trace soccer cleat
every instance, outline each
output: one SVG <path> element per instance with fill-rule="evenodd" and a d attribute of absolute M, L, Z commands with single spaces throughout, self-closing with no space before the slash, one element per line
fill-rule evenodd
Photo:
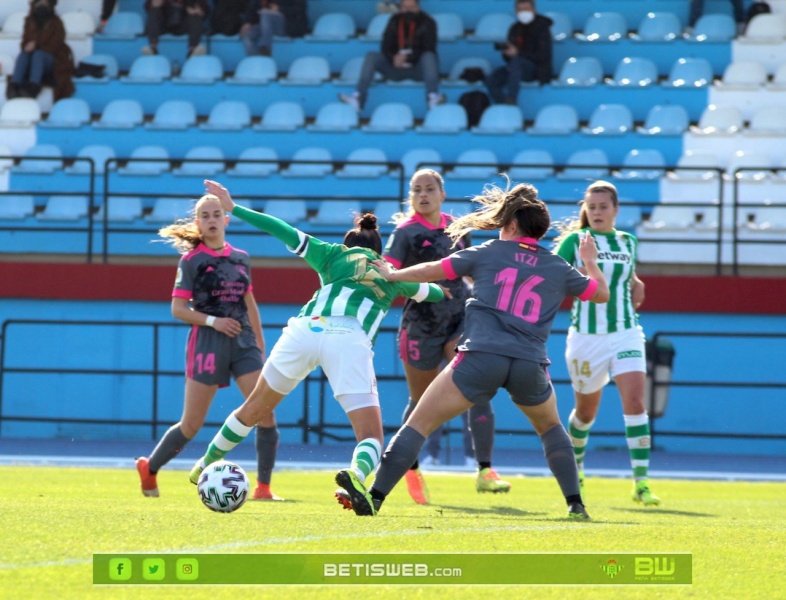
<path fill-rule="evenodd" d="M 334 497 L 336 498 L 339 505 L 341 505 L 343 509 L 348 510 L 353 510 L 351 500 L 349 494 L 342 488 L 338 488 L 334 493 Z"/>
<path fill-rule="evenodd" d="M 270 490 L 270 484 L 266 484 L 258 482 L 251 499 L 254 500 L 283 501 L 283 498 L 279 497 Z"/>
<path fill-rule="evenodd" d="M 427 101 L 428 109 L 431 110 L 437 106 L 445 103 L 446 99 L 444 95 L 439 93 L 432 92 L 428 94 Z"/>
<path fill-rule="evenodd" d="M 157 485 L 156 476 L 151 474 L 149 468 L 149 459 L 146 457 L 141 457 L 136 459 L 135 464 L 141 480 L 141 487 L 143 495 L 149 497 L 159 497 L 159 492 Z"/>
<path fill-rule="evenodd" d="M 336 474 L 335 481 L 346 493 L 348 497 L 352 508 L 357 516 L 374 516 L 376 512 L 375 504 L 365 487 L 360 481 L 354 471 L 350 469 L 341 470 Z"/>
<path fill-rule="evenodd" d="M 499 476 L 495 470 L 490 468 L 486 468 L 479 471 L 476 480 L 476 488 L 477 492 L 506 493 L 510 490 L 511 484 L 503 480 L 499 479 Z"/>
<path fill-rule="evenodd" d="M 660 498 L 651 493 L 649 488 L 647 479 L 643 479 L 636 482 L 635 481 L 632 496 L 633 500 L 641 503 L 645 506 L 655 506 L 659 505 L 661 501 Z"/>
<path fill-rule="evenodd" d="M 569 505 L 568 510 L 567 516 L 571 519 L 582 520 L 588 520 L 591 518 L 586 511 L 584 505 L 578 502 L 574 502 Z"/>
<path fill-rule="evenodd" d="M 430 501 L 430 496 L 429 491 L 420 469 L 411 469 L 406 472 L 405 477 L 409 494 L 416 504 L 427 505 Z"/>
<path fill-rule="evenodd" d="M 424 459 L 419 462 L 420 466 L 425 467 L 437 466 L 441 463 L 438 458 L 430 455 L 427 455 Z"/>
<path fill-rule="evenodd" d="M 194 466 L 191 470 L 189 476 L 189 480 L 192 484 L 197 485 L 200 477 L 205 468 L 202 463 L 202 459 L 200 459 Z"/>

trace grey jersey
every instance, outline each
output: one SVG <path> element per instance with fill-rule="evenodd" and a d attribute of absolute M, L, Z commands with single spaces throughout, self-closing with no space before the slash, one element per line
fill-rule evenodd
<path fill-rule="evenodd" d="M 587 300 L 593 295 L 597 285 L 593 280 L 582 274 L 560 257 L 538 245 L 535 239 L 523 238 L 515 240 L 491 240 L 479 246 L 462 250 L 443 259 L 442 264 L 449 278 L 468 276 L 474 280 L 473 292 L 466 305 L 465 329 L 458 348 L 463 351 L 482 351 L 544 363 L 548 363 L 545 343 L 558 310 L 566 296 L 575 296 Z"/>

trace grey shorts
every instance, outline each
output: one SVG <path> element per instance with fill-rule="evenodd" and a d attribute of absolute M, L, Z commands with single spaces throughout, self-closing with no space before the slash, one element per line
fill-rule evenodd
<path fill-rule="evenodd" d="M 239 336 L 232 338 L 210 327 L 194 325 L 190 331 L 186 348 L 186 377 L 207 385 L 229 386 L 231 376 L 238 377 L 262 369 L 263 363 L 262 354 L 253 331 L 245 327 Z"/>
<path fill-rule="evenodd" d="M 453 371 L 453 381 L 469 402 L 480 405 L 490 402 L 500 388 L 506 389 L 514 403 L 524 406 L 534 406 L 544 403 L 551 395 L 553 389 L 547 369 L 547 365 L 512 357 L 484 352 L 473 351 L 469 352 L 460 352 L 450 364 Z"/>
<path fill-rule="evenodd" d="M 435 336 L 423 332 L 416 322 L 412 322 L 400 328 L 397 337 L 400 358 L 402 362 L 420 370 L 427 371 L 438 368 L 445 357 L 444 352 L 444 346 L 451 341 L 457 342 L 463 330 L 464 319 L 461 319 L 455 326 L 450 328 L 445 335 Z"/>

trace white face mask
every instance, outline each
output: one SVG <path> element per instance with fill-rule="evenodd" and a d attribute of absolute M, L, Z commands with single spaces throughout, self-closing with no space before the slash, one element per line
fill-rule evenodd
<path fill-rule="evenodd" d="M 522 11 L 517 13 L 517 20 L 521 23 L 526 25 L 531 23 L 534 20 L 535 16 L 534 12 L 530 11 Z"/>

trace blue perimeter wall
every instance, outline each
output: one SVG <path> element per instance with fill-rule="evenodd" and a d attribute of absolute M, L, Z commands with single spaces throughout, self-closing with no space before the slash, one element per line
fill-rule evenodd
<path fill-rule="evenodd" d="M 712 386 L 692 385 L 671 387 L 666 415 L 654 422 L 656 445 L 669 451 L 751 454 L 784 454 L 786 441 L 760 439 L 731 439 L 665 435 L 658 437 L 657 431 L 742 433 L 757 435 L 782 435 L 783 414 L 784 388 L 734 387 L 717 383 L 764 382 L 786 384 L 782 363 L 784 338 L 760 339 L 671 336 L 676 349 L 673 382 L 713 382 Z M 90 374 L 7 373 L 3 381 L 2 415 L 150 420 L 152 413 L 151 378 L 130 375 L 110 377 Z M 152 338 L 144 329 L 51 327 L 29 329 L 20 324 L 7 329 L 5 368 L 94 368 L 151 369 Z M 166 327 L 159 342 L 161 368 L 179 373 L 162 379 L 159 389 L 159 419 L 165 423 L 154 433 L 149 425 L 107 425 L 52 422 L 2 422 L 0 436 L 15 438 L 120 439 L 155 441 L 182 412 L 184 353 L 187 326 Z M 15 319 L 38 319 L 173 323 L 168 302 L 0 300 L 0 323 Z M 667 313 L 644 313 L 640 320 L 649 338 L 657 332 L 786 333 L 786 316 Z M 497 430 L 530 431 L 529 435 L 498 434 L 495 447 L 538 449 L 539 444 L 528 423 L 503 392 L 494 399 Z M 613 385 L 607 388 L 594 431 L 610 434 L 593 436 L 592 447 L 624 448 L 622 413 L 618 395 Z M 565 333 L 554 333 L 548 344 L 561 418 L 565 423 L 572 407 L 572 395 L 563 358 Z M 397 427 L 408 399 L 404 382 L 379 382 L 385 426 Z M 375 365 L 379 376 L 403 375 L 392 331 L 381 334 L 376 346 Z M 297 313 L 298 305 L 261 305 L 267 348 L 272 348 L 286 319 Z M 218 424 L 243 400 L 235 386 L 218 392 L 207 420 Z M 279 423 L 294 423 L 303 417 L 303 384 L 276 410 Z M 329 423 L 348 424 L 344 414 L 328 393 L 325 416 Z M 283 428 L 281 443 L 298 443 L 304 440 L 300 429 Z M 562 310 L 555 321 L 554 332 L 568 328 L 568 312 Z M 401 311 L 394 307 L 383 325 L 394 329 Z M 214 426 L 205 426 L 196 441 L 209 441 L 216 431 Z M 347 440 L 352 434 L 347 427 L 330 430 Z M 310 422 L 315 422 L 318 408 L 314 403 L 308 408 Z M 454 433 L 446 443 L 460 449 L 460 438 Z M 317 443 L 319 438 L 312 432 L 308 442 Z M 318 384 L 311 384 L 312 394 L 318 394 Z"/>

